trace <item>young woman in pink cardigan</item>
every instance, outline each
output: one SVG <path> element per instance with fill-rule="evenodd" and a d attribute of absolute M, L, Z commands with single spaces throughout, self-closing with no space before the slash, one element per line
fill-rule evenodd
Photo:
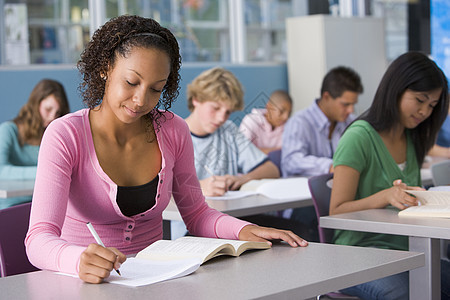
<path fill-rule="evenodd" d="M 179 117 L 168 111 L 173 101 L 178 95 L 181 59 L 177 42 L 171 32 L 153 20 L 136 16 L 122 16 L 113 19 L 97 30 L 81 56 L 78 66 L 83 79 L 80 89 L 88 108 L 68 115 L 51 123 L 45 132 L 39 156 L 29 231 L 25 241 L 30 261 L 39 268 L 76 274 L 86 282 L 99 283 L 126 260 L 126 255 L 136 253 L 155 241 L 162 238 L 162 214 L 172 195 L 190 233 L 200 236 L 233 239 L 267 241 L 274 239 L 282 239 L 294 247 L 306 246 L 307 242 L 291 232 L 256 226 L 221 213 L 208 207 L 204 200 L 195 171 L 192 141 L 186 123 Z M 106 247 L 96 244 L 86 225 L 87 221 L 92 223 Z"/>

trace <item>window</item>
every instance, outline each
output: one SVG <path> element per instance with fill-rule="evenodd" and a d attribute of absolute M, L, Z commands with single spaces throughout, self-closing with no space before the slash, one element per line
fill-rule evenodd
<path fill-rule="evenodd" d="M 88 0 L 35 0 L 31 1 L 27 1 L 26 5 L 17 1 L 6 1 L 4 7 L 4 14 L 11 13 L 11 20 L 5 19 L 6 44 L 10 38 L 8 27 L 18 26 L 27 28 L 28 40 L 15 40 L 16 46 L 17 47 L 2 49 L 1 53 L 5 53 L 2 60 L 7 64 L 12 61 L 10 64 L 20 64 L 24 63 L 39 64 L 64 63 L 75 62 L 78 58 L 85 44 L 89 39 L 89 21 Z M 29 54 L 28 57 L 16 57 L 14 51 L 27 46 Z M 24 18 L 24 21 L 19 23 L 12 21 L 18 18 Z"/>
<path fill-rule="evenodd" d="M 204 0 L 0 0 L 0 6 L 3 17 L 0 22 L 0 65 L 31 64 L 75 64 L 93 31 L 110 18 L 124 14 L 134 14 L 153 18 L 172 31 L 179 41 L 183 62 L 248 62 L 285 61 L 287 56 L 286 49 L 285 20 L 289 17 L 304 15 L 311 13 L 330 13 L 337 14 L 345 8 L 351 10 L 350 1 L 355 8 L 357 3 L 366 3 L 364 8 L 354 9 L 350 14 L 360 13 L 386 18 L 386 34 L 387 56 L 390 60 L 408 49 L 408 21 L 407 0 L 372 0 L 368 1 L 340 0 Z"/>

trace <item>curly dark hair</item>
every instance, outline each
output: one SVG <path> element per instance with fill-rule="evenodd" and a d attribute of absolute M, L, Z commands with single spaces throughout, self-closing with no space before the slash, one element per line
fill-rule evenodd
<path fill-rule="evenodd" d="M 146 116 L 150 121 L 154 120 L 157 124 L 159 129 L 159 119 L 162 115 L 161 108 L 165 111 L 169 110 L 173 102 L 179 96 L 179 90 L 181 59 L 178 42 L 172 33 L 166 28 L 162 27 L 159 23 L 152 19 L 133 15 L 123 15 L 111 19 L 98 29 L 94 33 L 92 38 L 82 53 L 77 65 L 82 77 L 82 81 L 79 87 L 84 102 L 86 106 L 92 109 L 101 103 L 105 90 L 105 76 L 114 66 L 118 55 L 125 57 L 136 47 L 161 50 L 169 56 L 171 67 L 170 73 L 160 99 L 154 109 Z"/>

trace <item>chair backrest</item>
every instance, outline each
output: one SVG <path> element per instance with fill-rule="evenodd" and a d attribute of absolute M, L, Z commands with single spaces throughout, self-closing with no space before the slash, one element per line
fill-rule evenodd
<path fill-rule="evenodd" d="M 24 240 L 28 229 L 30 212 L 31 206 L 31 202 L 29 202 L 0 210 L 0 277 L 2 277 L 39 270 L 28 261 L 25 249 Z"/>
<path fill-rule="evenodd" d="M 329 206 L 331 194 L 331 186 L 328 182 L 333 179 L 333 173 L 328 173 L 321 175 L 315 176 L 308 179 L 308 183 L 314 206 L 316 213 L 318 224 L 319 239 L 321 243 L 332 243 L 333 235 L 333 229 L 320 228 L 320 217 L 329 215 Z"/>
<path fill-rule="evenodd" d="M 446 161 L 439 162 L 431 165 L 431 170 L 433 185 L 435 186 L 450 185 L 450 160 L 444 160 Z"/>
<path fill-rule="evenodd" d="M 278 150 L 275 150 L 268 153 L 269 160 L 273 162 L 278 168 L 281 174 L 281 149 Z"/>

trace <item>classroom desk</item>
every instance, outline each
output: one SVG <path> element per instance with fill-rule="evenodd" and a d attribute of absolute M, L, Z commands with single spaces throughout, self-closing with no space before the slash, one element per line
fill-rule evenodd
<path fill-rule="evenodd" d="M 312 243 L 306 248 L 292 248 L 285 244 L 276 244 L 271 249 L 246 252 L 239 257 L 218 257 L 204 264 L 193 274 L 180 278 L 150 285 L 133 288 L 114 284 L 87 284 L 76 278 L 60 275 L 47 271 L 41 271 L 1 278 L 0 283 L 1 297 L 5 299 L 93 299 L 100 300 L 123 299 L 230 299 L 303 299 L 310 298 L 350 286 L 424 266 L 424 255 L 420 253 L 323 244 Z"/>
<path fill-rule="evenodd" d="M 313 205 L 312 199 L 308 184 L 308 178 L 302 177 L 299 181 L 296 190 L 295 198 L 282 200 L 278 199 L 272 199 L 259 194 L 237 199 L 210 199 L 206 198 L 206 201 L 210 207 L 222 212 L 226 213 L 235 217 L 239 217 L 252 215 L 293 208 L 309 206 Z M 174 201 L 172 200 L 166 209 L 163 213 L 163 219 L 168 220 L 174 220 L 181 221 L 182 219 Z"/>
<path fill-rule="evenodd" d="M 0 180 L 0 198 L 7 198 L 25 196 L 30 196 L 33 194 L 34 184 L 34 180 Z"/>
<path fill-rule="evenodd" d="M 305 177 L 305 181 L 299 188 L 298 198 L 294 199 L 286 200 L 273 199 L 260 195 L 254 195 L 239 199 L 217 200 L 206 200 L 209 206 L 217 210 L 235 217 L 247 216 L 275 211 L 301 207 L 312 206 L 313 204 L 310 192 L 307 184 L 307 180 Z M 170 221 L 183 221 L 174 201 L 170 200 L 168 207 L 163 211 L 163 239 L 170 239 L 171 237 Z"/>
<path fill-rule="evenodd" d="M 311 197 L 308 189 L 307 193 L 299 194 L 299 199 L 287 200 L 272 199 L 261 195 L 249 196 L 241 199 L 223 200 L 206 200 L 209 206 L 215 209 L 236 217 L 246 216 L 287 209 L 309 206 L 313 205 Z M 176 220 L 181 221 L 182 219 L 176 205 L 172 200 L 163 213 L 163 220 Z"/>
<path fill-rule="evenodd" d="M 450 239 L 450 219 L 440 218 L 398 217 L 398 210 L 390 209 L 372 209 L 368 210 L 323 217 L 320 218 L 320 226 L 326 228 L 339 229 L 369 232 L 409 236 L 409 251 L 424 252 L 426 261 L 424 267 L 410 271 L 410 293 L 411 299 L 440 299 L 440 239 Z"/>

